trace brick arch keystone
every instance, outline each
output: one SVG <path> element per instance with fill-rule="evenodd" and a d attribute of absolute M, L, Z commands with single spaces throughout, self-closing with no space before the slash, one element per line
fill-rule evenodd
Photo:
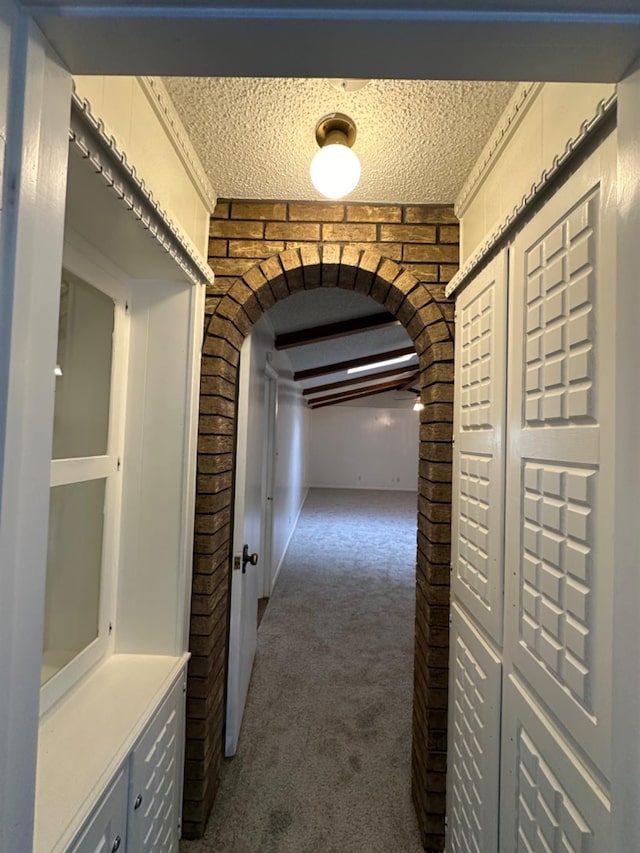
<path fill-rule="evenodd" d="M 287 250 L 255 265 L 217 298 L 203 341 L 190 649 L 192 654 L 188 680 L 184 820 L 193 836 L 203 831 L 214 798 L 223 752 L 225 673 L 227 651 L 236 402 L 239 357 L 243 340 L 266 310 L 294 293 L 321 287 L 339 287 L 369 296 L 398 318 L 411 338 L 419 358 L 421 396 L 424 406 L 421 414 L 419 467 L 412 768 L 412 790 L 425 850 L 439 851 L 443 849 L 444 829 L 447 725 L 448 642 L 453 390 L 453 304 L 444 297 L 444 286 L 425 283 L 398 264 L 373 250 L 329 244 Z"/>

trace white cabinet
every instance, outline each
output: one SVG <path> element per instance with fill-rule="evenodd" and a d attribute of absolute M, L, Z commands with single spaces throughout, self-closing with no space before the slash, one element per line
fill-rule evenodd
<path fill-rule="evenodd" d="M 615 211 L 616 139 L 612 134 L 585 160 L 495 259 L 464 289 L 457 301 L 450 696 L 448 852 L 517 853 L 528 851 L 587 853 L 609 850 L 611 822 L 611 703 L 614 485 L 613 470 L 615 391 Z"/>
<path fill-rule="evenodd" d="M 128 849 L 137 853 L 170 853 L 178 849 L 181 796 L 184 708 L 185 697 L 182 678 L 176 684 L 148 726 L 132 752 L 130 768 L 130 786 L 128 828 Z"/>
<path fill-rule="evenodd" d="M 128 767 L 126 763 L 119 771 L 99 805 L 76 841 L 72 843 L 68 853 L 115 853 L 119 850 L 126 850 L 128 787 Z"/>
<path fill-rule="evenodd" d="M 185 692 L 183 673 L 174 683 L 128 754 L 76 838 L 68 849 L 68 853 L 109 853 L 117 851 L 132 853 L 177 853 L 180 833 L 181 794 Z"/>

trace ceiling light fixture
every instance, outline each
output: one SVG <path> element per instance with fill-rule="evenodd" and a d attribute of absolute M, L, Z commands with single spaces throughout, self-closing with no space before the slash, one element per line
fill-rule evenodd
<path fill-rule="evenodd" d="M 350 368 L 347 371 L 348 375 L 366 370 L 370 370 L 389 365 L 405 362 L 414 357 L 411 353 L 405 355 L 371 364 Z"/>
<path fill-rule="evenodd" d="M 413 406 L 413 410 L 416 411 L 420 411 L 424 409 L 424 405 L 421 401 L 419 395 L 417 395 Z"/>
<path fill-rule="evenodd" d="M 321 194 L 332 199 L 339 199 L 353 191 L 359 182 L 361 169 L 359 159 L 351 147 L 355 140 L 357 131 L 354 122 L 343 113 L 332 113 L 323 117 L 316 126 L 316 140 L 320 148 L 311 162 L 310 171 L 312 183 Z"/>

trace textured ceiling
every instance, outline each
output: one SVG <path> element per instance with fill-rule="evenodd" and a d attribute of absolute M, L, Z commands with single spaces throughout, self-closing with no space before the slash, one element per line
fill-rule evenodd
<path fill-rule="evenodd" d="M 515 88 L 516 83 L 441 81 L 372 80 L 361 90 L 349 93 L 335 88 L 327 79 L 276 78 L 217 78 L 169 77 L 163 79 L 219 198 L 284 199 L 306 200 L 320 198 L 309 179 L 309 164 L 316 151 L 315 126 L 320 118 L 333 111 L 346 112 L 356 123 L 358 134 L 354 147 L 363 167 L 360 184 L 349 197 L 352 201 L 400 203 L 452 203 Z"/>
<path fill-rule="evenodd" d="M 163 78 L 172 99 L 219 198 L 282 199 L 320 199 L 309 178 L 309 164 L 317 149 L 314 130 L 319 119 L 330 112 L 346 112 L 355 122 L 359 132 L 354 147 L 363 165 L 360 186 L 348 197 L 351 201 L 393 203 L 453 203 L 515 88 L 515 83 L 372 80 L 358 91 L 343 91 L 325 79 L 207 78 Z M 360 295 L 328 288 L 294 295 L 267 312 L 266 319 L 277 334 L 382 311 L 376 303 Z M 284 351 L 294 371 L 406 347 L 411 341 L 401 325 Z M 392 391 L 359 401 L 354 404 L 411 407 L 415 395 L 409 391 Z M 345 379 L 347 374 L 345 370 L 301 383 L 308 387 Z M 371 381 L 371 372 L 361 376 L 360 382 Z"/>

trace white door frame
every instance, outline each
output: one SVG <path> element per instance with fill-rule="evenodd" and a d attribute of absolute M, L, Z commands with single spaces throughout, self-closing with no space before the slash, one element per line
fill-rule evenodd
<path fill-rule="evenodd" d="M 0 440 L 5 442 L 0 459 L 0 671 L 0 850 L 31 850 L 40 692 L 38 672 L 41 664 L 48 521 L 48 473 L 50 465 L 59 298 L 63 240 L 71 78 L 34 24 L 4 2 L 0 10 L 0 26 L 10 26 L 14 41 L 11 54 L 9 116 L 6 144 L 4 208 L 1 213 L 0 376 Z"/>
<path fill-rule="evenodd" d="M 11 93 L 7 122 L 0 116 L 0 134 L 6 123 L 6 152 L 1 220 L 0 371 L 0 440 L 5 444 L 0 460 L 0 755 L 0 849 L 30 850 L 33 821 L 42 615 L 45 582 L 48 479 L 53 410 L 53 382 L 63 230 L 70 75 L 23 5 L 5 0 L 0 8 L 0 26 L 13 40 L 10 56 L 0 53 L 0 90 Z M 179 15 L 166 7 L 134 19 L 123 8 L 102 6 L 100 14 L 87 14 L 70 0 L 63 16 L 53 4 L 41 5 L 38 20 L 76 73 L 203 73 L 205 57 L 241 74 L 308 75 L 325 63 L 325 42 L 318 31 L 346 43 L 338 73 L 375 76 L 435 77 L 445 69 L 448 76 L 472 79 L 621 79 L 640 49 L 639 18 L 615 17 L 623 2 L 588 22 L 591 4 L 565 1 L 561 10 L 525 20 L 524 11 L 484 14 L 478 4 L 447 18 L 431 0 L 418 10 L 391 7 L 378 15 L 368 8 L 311 14 L 309 9 L 265 9 L 251 19 L 232 20 L 234 38 L 225 38 L 224 20 L 215 14 Z M 640 835 L 640 736 L 640 672 L 636 654 L 637 614 L 640 610 L 640 528 L 637 517 L 640 495 L 637 428 L 640 421 L 640 398 L 636 391 L 640 346 L 636 328 L 640 310 L 640 292 L 636 284 L 640 258 L 640 72 L 637 65 L 619 88 L 619 159 L 617 383 L 614 645 L 613 850 L 636 849 Z M 165 43 L 175 44 L 177 26 L 189 31 L 200 51 L 179 57 Z M 571 20 L 577 50 L 564 57 L 562 49 Z M 273 50 L 274 18 L 286 49 Z M 244 51 L 248 29 L 255 34 L 256 51 Z M 541 8 L 536 0 L 529 0 L 530 11 Z M 291 40 L 291 28 L 304 37 Z M 518 37 L 505 39 L 505 28 Z M 388 27 L 394 16 L 400 27 Z"/>

